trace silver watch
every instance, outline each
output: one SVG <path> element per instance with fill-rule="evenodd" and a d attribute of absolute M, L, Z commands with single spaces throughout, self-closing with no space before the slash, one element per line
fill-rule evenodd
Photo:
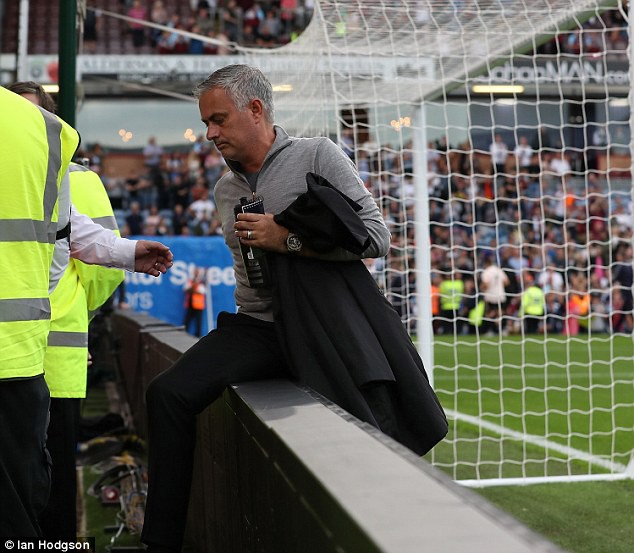
<path fill-rule="evenodd" d="M 289 232 L 286 242 L 287 249 L 289 253 L 293 253 L 294 254 L 299 253 L 302 249 L 303 244 L 299 236 L 292 232 Z"/>

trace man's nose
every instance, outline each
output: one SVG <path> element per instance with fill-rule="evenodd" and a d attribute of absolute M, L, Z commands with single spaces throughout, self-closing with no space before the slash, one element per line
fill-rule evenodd
<path fill-rule="evenodd" d="M 206 138 L 210 141 L 214 140 L 219 134 L 217 125 L 213 125 L 209 124 L 207 128 Z"/>

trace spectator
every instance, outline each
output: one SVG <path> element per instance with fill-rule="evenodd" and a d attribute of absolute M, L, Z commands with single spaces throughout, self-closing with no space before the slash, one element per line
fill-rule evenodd
<path fill-rule="evenodd" d="M 257 37 L 257 31 L 261 23 L 265 18 L 265 14 L 259 2 L 255 2 L 244 12 L 243 19 L 243 44 L 255 44 Z"/>
<path fill-rule="evenodd" d="M 627 314 L 625 311 L 625 304 L 622 292 L 620 288 L 613 288 L 611 291 L 611 299 L 609 311 L 609 319 L 612 332 L 630 333 L 632 331 L 628 326 L 626 318 Z"/>
<path fill-rule="evenodd" d="M 190 197 L 192 202 L 195 202 L 199 200 L 203 197 L 207 199 L 209 195 L 209 187 L 207 182 L 205 178 L 201 173 L 196 178 L 193 185 L 190 190 Z"/>
<path fill-rule="evenodd" d="M 171 225 L 172 233 L 177 236 L 185 233 L 182 231 L 188 227 L 188 218 L 182 204 L 175 204 L 172 211 L 171 221 Z"/>
<path fill-rule="evenodd" d="M 204 159 L 205 178 L 208 183 L 211 183 L 211 191 L 214 185 L 226 169 L 226 164 L 217 148 L 213 147 L 206 155 Z"/>
<path fill-rule="evenodd" d="M 351 159 L 355 159 L 355 150 L 354 129 L 346 125 L 342 127 L 341 133 L 340 146 L 343 150 Z"/>
<path fill-rule="evenodd" d="M 227 34 L 223 32 L 217 32 L 214 37 L 217 42 L 217 46 L 215 48 L 215 53 L 220 56 L 229 55 L 233 53 L 233 49 L 231 45 L 230 40 Z"/>
<path fill-rule="evenodd" d="M 148 209 L 152 203 L 157 202 L 157 189 L 155 184 L 156 180 L 151 177 L 155 177 L 160 178 L 160 171 L 156 170 L 150 173 L 140 176 L 135 187 L 137 200 L 139 203 L 142 210 Z"/>
<path fill-rule="evenodd" d="M 202 8 L 207 8 L 209 11 L 211 19 L 215 17 L 218 9 L 218 0 L 191 0 L 190 4 L 191 6 L 191 10 L 195 12 L 200 10 Z"/>
<path fill-rule="evenodd" d="M 615 222 L 621 231 L 631 231 L 634 218 L 634 214 L 630 211 L 633 205 L 631 201 L 626 208 L 620 196 L 617 196 L 614 207 L 612 211 L 612 215 L 611 220 Z"/>
<path fill-rule="evenodd" d="M 275 8 L 270 8 L 265 14 L 265 19 L 260 24 L 257 31 L 258 38 L 257 43 L 261 46 L 266 46 L 270 47 L 278 43 L 282 28 L 282 24 L 277 15 Z"/>
<path fill-rule="evenodd" d="M 100 143 L 95 143 L 91 149 L 87 152 L 87 156 L 90 169 L 96 173 L 101 174 L 103 160 L 104 158 L 104 152 L 102 147 Z"/>
<path fill-rule="evenodd" d="M 530 276 L 525 279 L 528 285 L 521 297 L 521 302 L 519 314 L 524 320 L 524 330 L 526 334 L 537 334 L 542 328 L 545 310 L 545 297 L 543 292 L 539 285 L 533 281 Z"/>
<path fill-rule="evenodd" d="M 141 178 L 137 169 L 134 167 L 129 170 L 128 175 L 125 180 L 125 185 L 126 193 L 128 200 L 128 208 L 132 202 L 138 202 L 139 196 L 138 192 L 140 184 Z"/>
<path fill-rule="evenodd" d="M 150 21 L 157 24 L 163 25 L 167 25 L 169 20 L 169 16 L 162 0 L 155 0 L 153 1 L 150 13 Z M 157 46 L 161 37 L 162 33 L 161 29 L 150 28 L 150 40 L 153 47 Z"/>
<path fill-rule="evenodd" d="M 138 22 L 129 22 L 129 29 L 132 39 L 132 43 L 135 50 L 138 53 L 145 44 L 146 32 L 145 24 Z M 132 5 L 127 12 L 128 17 L 140 20 L 147 20 L 147 11 L 141 0 L 133 0 Z"/>
<path fill-rule="evenodd" d="M 214 20 L 211 16 L 209 6 L 200 6 L 196 12 L 195 25 L 197 29 L 196 31 L 192 30 L 194 32 L 207 36 L 210 32 L 214 30 L 215 24 Z"/>
<path fill-rule="evenodd" d="M 240 31 L 241 11 L 237 4 L 236 0 L 227 0 L 226 6 L 221 11 L 222 29 L 229 42 L 238 42 L 240 39 Z"/>
<path fill-rule="evenodd" d="M 101 178 L 106 189 L 111 205 L 114 210 L 121 210 L 125 208 L 127 203 L 126 197 L 127 192 L 125 183 L 123 179 L 113 176 L 112 172 L 109 172 Z"/>
<path fill-rule="evenodd" d="M 200 55 L 204 53 L 204 44 L 202 40 L 195 38 L 189 38 L 188 43 L 188 53 L 192 55 Z M 201 30 L 198 25 L 194 25 L 191 29 L 191 33 L 201 34 Z"/>
<path fill-rule="evenodd" d="M 459 271 L 452 269 L 442 280 L 439 287 L 440 297 L 440 307 L 441 311 L 440 316 L 439 334 L 452 335 L 458 332 L 457 323 L 457 319 L 463 299 L 464 289 L 464 283 L 462 275 Z"/>
<path fill-rule="evenodd" d="M 615 262 L 612 268 L 611 274 L 612 282 L 615 290 L 618 290 L 622 301 L 623 321 L 623 327 L 627 332 L 631 332 L 634 327 L 632 316 L 633 303 L 632 288 L 634 284 L 633 265 L 633 250 L 632 245 L 628 244 L 617 247 L 615 255 Z"/>
<path fill-rule="evenodd" d="M 173 176 L 170 186 L 170 191 L 173 205 L 179 204 L 185 209 L 190 203 L 190 192 L 191 184 L 188 178 L 179 173 Z"/>
<path fill-rule="evenodd" d="M 491 155 L 491 159 L 495 169 L 496 173 L 504 173 L 505 171 L 506 163 L 509 153 L 508 147 L 500 134 L 496 133 L 495 136 L 494 141 L 490 144 L 489 151 Z"/>
<path fill-rule="evenodd" d="M 207 288 L 206 281 L 206 271 L 202 268 L 196 268 L 193 276 L 188 282 L 185 287 L 185 316 L 183 324 L 187 333 L 191 333 L 195 336 L 200 337 L 202 333 L 202 317 L 204 312 L 206 301 L 206 292 Z M 191 328 L 192 322 L 194 326 L 193 332 L 191 332 Z"/>
<path fill-rule="evenodd" d="M 546 295 L 552 293 L 557 297 L 561 297 L 564 293 L 564 281 L 563 277 L 559 271 L 557 271 L 553 263 L 548 261 L 538 278 L 538 283 Z"/>
<path fill-rule="evenodd" d="M 210 150 L 209 146 L 204 140 L 204 136 L 200 133 L 196 138 L 196 140 L 193 145 L 191 151 L 198 157 L 199 161 L 199 166 L 202 166 L 204 159 L 206 155 Z"/>
<path fill-rule="evenodd" d="M 567 315 L 564 330 L 564 334 L 570 336 L 575 336 L 579 334 L 581 327 L 587 328 L 587 324 L 590 310 L 590 299 L 587 287 L 587 279 L 579 272 L 575 271 L 571 273 L 570 284 L 570 288 L 567 301 Z"/>
<path fill-rule="evenodd" d="M 172 180 L 176 174 L 182 174 L 184 170 L 183 158 L 182 158 L 181 154 L 174 152 L 175 153 L 168 154 L 164 160 L 164 166 L 170 180 Z"/>
<path fill-rule="evenodd" d="M 551 137 L 548 129 L 545 125 L 541 125 L 538 130 L 538 132 L 531 144 L 532 149 L 537 152 L 541 153 L 552 152 L 556 146 L 555 142 Z"/>
<path fill-rule="evenodd" d="M 532 163 L 533 154 L 533 150 L 528 143 L 528 138 L 524 135 L 519 136 L 519 141 L 515 148 L 514 152 L 518 171 L 528 171 Z"/>
<path fill-rule="evenodd" d="M 402 321 L 406 321 L 409 315 L 408 308 L 408 303 L 409 283 L 407 277 L 406 264 L 402 255 L 392 255 L 389 259 L 389 265 L 388 272 L 389 278 L 386 296 L 398 314 Z"/>
<path fill-rule="evenodd" d="M 84 20 L 83 33 L 83 54 L 96 54 L 97 52 L 98 34 L 101 27 L 101 14 L 100 10 L 92 9 L 87 9 Z"/>
<path fill-rule="evenodd" d="M 161 160 L 164 152 L 162 147 L 157 144 L 156 136 L 150 136 L 146 145 L 143 150 L 143 154 L 145 167 L 151 170 L 160 168 Z"/>
<path fill-rule="evenodd" d="M 558 176 L 563 177 L 567 176 L 572 170 L 569 153 L 563 150 L 561 150 L 554 155 L 550 160 L 549 168 L 551 172 Z"/>
<path fill-rule="evenodd" d="M 600 294 L 592 293 L 590 296 L 590 313 L 589 330 L 593 333 L 604 333 L 609 331 L 609 320 L 608 311 L 609 307 L 603 300 Z"/>
<path fill-rule="evenodd" d="M 125 217 L 126 230 L 125 235 L 128 236 L 142 235 L 144 227 L 144 218 L 140 210 L 140 205 L 137 201 L 133 201 L 130 205 L 130 213 Z"/>
<path fill-rule="evenodd" d="M 281 0 L 280 5 L 281 11 L 280 18 L 283 24 L 283 28 L 285 35 L 290 36 L 291 31 L 296 17 L 296 11 L 298 7 L 298 3 L 297 0 Z"/>
<path fill-rule="evenodd" d="M 610 130 L 610 153 L 614 155 L 630 155 L 630 145 L 629 126 L 625 123 L 619 123 L 614 125 Z"/>
<path fill-rule="evenodd" d="M 166 234 L 166 226 L 158 207 L 156 204 L 151 204 L 148 215 L 145 218 L 144 223 L 143 234 L 147 236 L 158 235 L 162 235 Z"/>
<path fill-rule="evenodd" d="M 187 211 L 191 221 L 191 226 L 195 235 L 207 235 L 211 233 L 213 226 L 212 228 L 213 217 L 215 209 L 215 204 L 209 197 L 209 192 L 207 189 L 203 189 L 201 197 L 193 202 L 192 202 Z"/>
<path fill-rule="evenodd" d="M 166 53 L 176 53 L 180 50 L 182 53 L 186 39 L 178 32 L 174 31 L 180 30 L 184 30 L 184 27 L 181 21 L 181 16 L 176 12 L 171 14 L 167 26 L 173 29 L 173 31 L 166 31 L 161 37 L 161 47 L 165 49 Z"/>
<path fill-rule="evenodd" d="M 304 9 L 305 13 L 304 18 L 304 24 L 306 27 L 310 21 L 314 12 L 314 8 L 315 2 L 314 0 L 304 0 Z"/>
<path fill-rule="evenodd" d="M 485 258 L 485 268 L 480 278 L 481 286 L 481 291 L 485 304 L 485 313 L 483 323 L 483 331 L 488 334 L 502 334 L 504 329 L 501 328 L 501 317 L 506 305 L 507 300 L 506 293 L 506 288 L 510 283 L 509 278 L 502 268 L 497 265 L 493 253 L 489 253 Z"/>
<path fill-rule="evenodd" d="M 478 329 L 482 325 L 484 312 L 484 301 L 479 293 L 477 294 L 475 282 L 471 277 L 464 280 L 464 289 L 463 300 L 461 303 L 458 321 L 458 333 L 463 335 L 468 334 L 475 334 Z"/>
<path fill-rule="evenodd" d="M 546 303 L 545 308 L 545 332 L 552 334 L 563 334 L 564 326 L 566 316 L 564 306 L 562 302 L 563 296 L 551 292 L 545 294 Z"/>

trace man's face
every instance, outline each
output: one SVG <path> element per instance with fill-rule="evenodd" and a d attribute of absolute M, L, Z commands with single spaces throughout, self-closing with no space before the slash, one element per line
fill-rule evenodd
<path fill-rule="evenodd" d="M 255 137 L 256 125 L 258 118 L 254 116 L 250 105 L 244 111 L 239 111 L 230 97 L 222 89 L 216 88 L 201 95 L 199 99 L 199 108 L 202 122 L 207 126 L 206 138 L 214 143 L 225 159 L 241 162 L 247 158 Z"/>

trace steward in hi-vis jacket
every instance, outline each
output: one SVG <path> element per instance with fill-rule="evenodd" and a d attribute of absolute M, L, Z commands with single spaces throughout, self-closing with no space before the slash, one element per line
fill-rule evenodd
<path fill-rule="evenodd" d="M 49 403 L 49 392 L 44 379 L 44 356 L 50 324 L 49 274 L 57 231 L 59 189 L 63 177 L 79 143 L 78 132 L 57 117 L 4 88 L 0 88 L 0 246 L 3 271 L 0 288 L 0 535 L 10 537 L 36 537 L 40 535 L 38 516 L 47 502 L 49 486 L 49 465 L 45 445 Z"/>

